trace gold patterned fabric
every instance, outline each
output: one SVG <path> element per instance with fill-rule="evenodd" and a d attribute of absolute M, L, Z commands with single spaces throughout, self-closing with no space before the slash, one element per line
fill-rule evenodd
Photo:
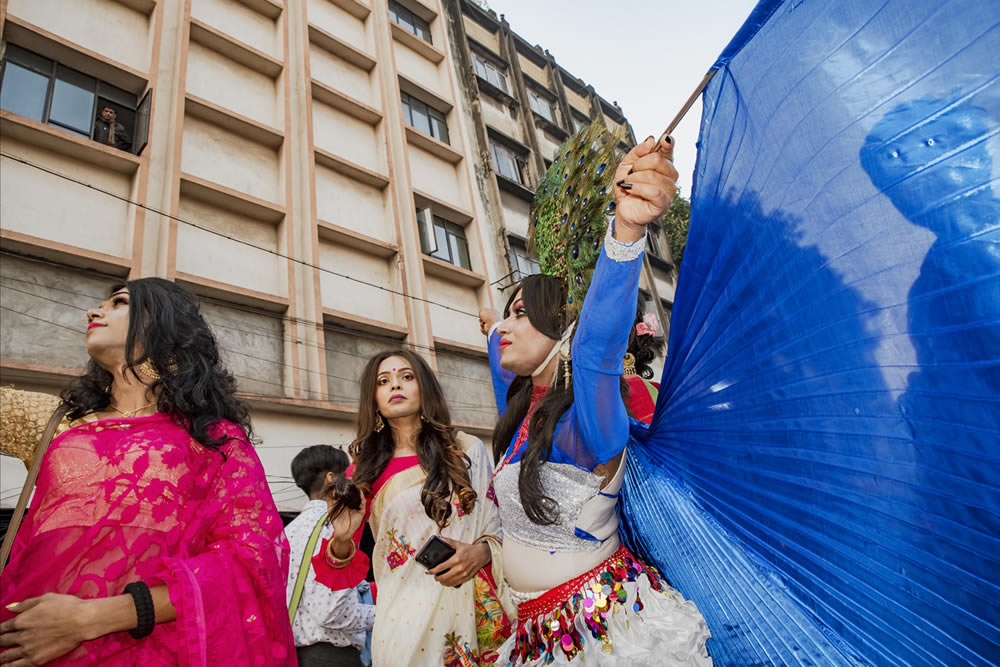
<path fill-rule="evenodd" d="M 18 390 L 11 387 L 0 387 L 0 453 L 21 459 L 29 467 L 48 420 L 60 402 L 59 397 L 43 393 Z M 57 432 L 64 430 L 69 426 L 64 420 Z"/>

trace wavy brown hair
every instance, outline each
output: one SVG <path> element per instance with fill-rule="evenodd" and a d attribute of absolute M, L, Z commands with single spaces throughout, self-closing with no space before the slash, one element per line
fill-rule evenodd
<path fill-rule="evenodd" d="M 477 500 L 477 494 L 472 488 L 469 471 L 471 463 L 459 445 L 455 428 L 451 424 L 450 414 L 439 382 L 423 358 L 408 349 L 385 350 L 369 359 L 362 373 L 357 435 L 349 450 L 355 462 L 352 480 L 366 496 L 370 495 L 372 486 L 388 465 L 394 453 L 392 429 L 387 427 L 375 432 L 377 409 L 375 398 L 379 365 L 387 358 L 397 356 L 406 360 L 415 373 L 420 390 L 422 415 L 421 429 L 417 436 L 416 451 L 421 468 L 427 475 L 421 494 L 421 500 L 427 514 L 441 529 L 448 524 L 452 512 L 451 495 L 455 492 L 464 511 L 471 512 Z"/>

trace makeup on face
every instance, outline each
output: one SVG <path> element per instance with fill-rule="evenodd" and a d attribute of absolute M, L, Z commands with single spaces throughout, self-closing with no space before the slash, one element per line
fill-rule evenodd
<path fill-rule="evenodd" d="M 129 308 L 130 296 L 127 289 L 123 288 L 115 292 L 98 306 L 87 311 L 87 321 L 86 342 L 89 356 L 105 369 L 120 367 L 124 360 L 125 347 L 130 324 Z"/>
<path fill-rule="evenodd" d="M 129 295 L 125 288 L 114 293 L 94 309 L 88 310 L 87 315 L 88 323 L 87 330 L 88 334 L 97 329 L 114 326 L 117 330 L 120 321 L 124 321 L 127 334 Z"/>
<path fill-rule="evenodd" d="M 376 377 L 376 405 L 387 417 L 404 416 L 412 411 L 413 404 L 419 405 L 420 393 L 415 371 L 402 359 L 390 357 L 380 367 L 379 373 Z"/>
<path fill-rule="evenodd" d="M 536 329 L 529 318 L 519 291 L 510 303 L 507 317 L 498 327 L 501 364 L 504 368 L 522 376 L 530 375 L 544 359 L 551 349 L 554 341 Z"/>

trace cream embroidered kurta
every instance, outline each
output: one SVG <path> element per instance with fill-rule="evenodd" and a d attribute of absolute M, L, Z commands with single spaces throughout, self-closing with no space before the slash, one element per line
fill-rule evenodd
<path fill-rule="evenodd" d="M 454 494 L 450 523 L 442 530 L 428 517 L 419 496 L 426 477 L 418 463 L 396 474 L 378 491 L 372 501 L 370 524 L 376 539 L 373 561 L 378 591 L 372 649 L 373 665 L 388 667 L 403 665 L 468 665 L 491 664 L 494 651 L 481 657 L 477 630 L 488 634 L 494 631 L 500 609 L 490 609 L 477 618 L 474 595 L 478 577 L 456 588 L 441 586 L 414 557 L 426 541 L 435 534 L 470 544 L 485 538 L 493 551 L 492 572 L 495 581 L 502 584 L 500 519 L 492 486 L 492 462 L 481 440 L 459 433 L 459 442 L 471 462 L 470 478 L 478 498 L 472 513 L 465 513 Z"/>

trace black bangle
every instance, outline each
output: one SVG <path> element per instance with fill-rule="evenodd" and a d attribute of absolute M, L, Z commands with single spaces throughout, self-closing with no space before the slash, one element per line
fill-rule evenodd
<path fill-rule="evenodd" d="M 123 592 L 132 596 L 136 608 L 137 626 L 133 629 L 129 630 L 129 634 L 136 639 L 141 639 L 151 634 L 155 626 L 155 612 L 151 593 L 149 588 L 142 580 L 128 584 Z"/>

